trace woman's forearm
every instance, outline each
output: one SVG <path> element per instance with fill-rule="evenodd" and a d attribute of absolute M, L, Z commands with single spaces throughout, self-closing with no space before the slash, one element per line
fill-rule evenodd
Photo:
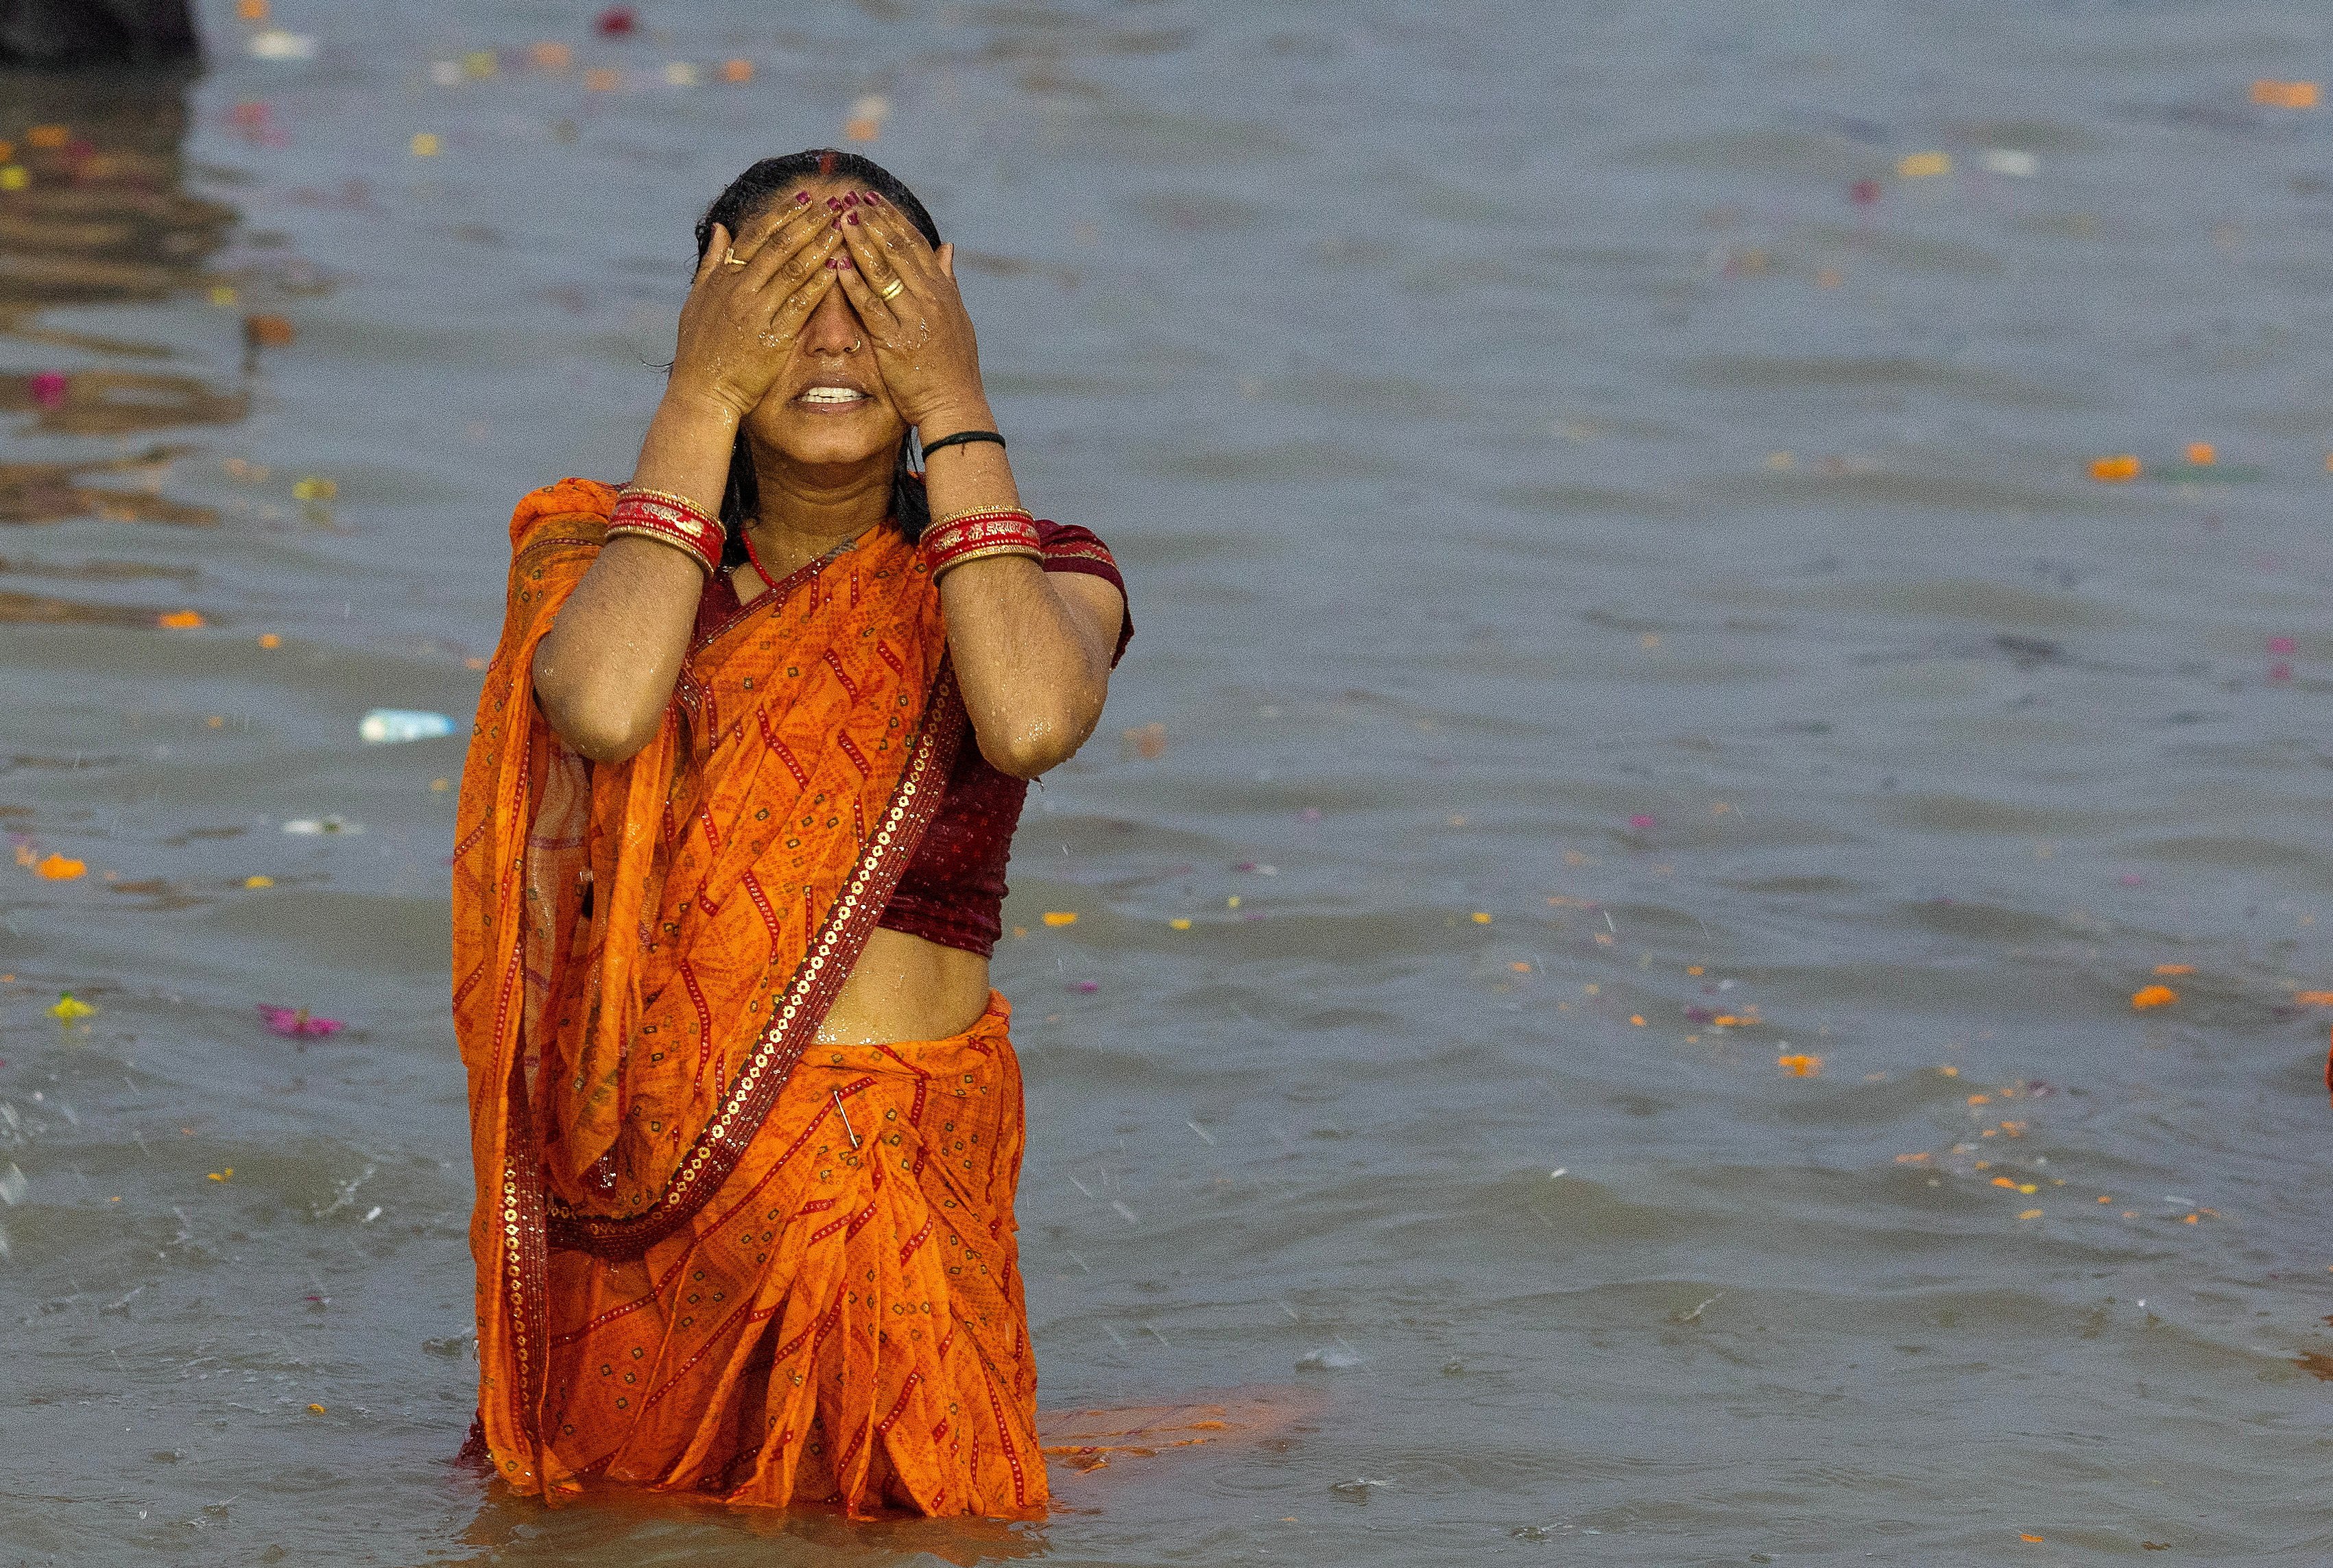
<path fill-rule="evenodd" d="M 679 672 L 705 581 L 703 569 L 684 551 L 644 538 L 611 538 L 561 610 L 534 655 L 533 674 L 536 697 L 553 729 L 570 747 L 595 761 L 621 761 L 654 738 Z M 737 412 L 715 398 L 669 393 L 652 419 L 632 483 L 683 496 L 708 513 L 718 512 L 737 430 Z"/>

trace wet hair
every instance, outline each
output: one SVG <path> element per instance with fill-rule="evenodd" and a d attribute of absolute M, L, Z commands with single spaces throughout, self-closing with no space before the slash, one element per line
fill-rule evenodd
<path fill-rule="evenodd" d="M 696 258 L 700 266 L 708 249 L 714 225 L 723 225 L 733 236 L 786 191 L 814 180 L 842 179 L 875 191 L 903 214 L 934 248 L 941 243 L 938 229 L 925 206 L 906 185 L 880 166 L 861 155 L 830 148 L 813 148 L 789 156 L 759 160 L 734 180 L 708 207 L 696 227 Z M 741 428 L 735 443 L 720 513 L 727 535 L 723 559 L 725 567 L 744 561 L 744 528 L 759 509 L 758 483 L 747 438 Z M 915 435 L 912 429 L 903 436 L 894 467 L 891 520 L 912 542 L 931 521 L 924 483 L 913 463 Z"/>

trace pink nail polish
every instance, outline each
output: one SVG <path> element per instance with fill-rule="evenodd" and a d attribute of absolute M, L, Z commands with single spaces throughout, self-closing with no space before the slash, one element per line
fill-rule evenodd
<path fill-rule="evenodd" d="M 850 215 L 846 221 L 850 225 L 858 226 L 860 221 L 859 217 L 856 214 Z"/>
<path fill-rule="evenodd" d="M 841 199 L 842 203 L 845 206 L 858 206 L 860 198 L 857 193 L 846 193 Z"/>
<path fill-rule="evenodd" d="M 836 264 L 839 270 L 851 270 L 853 264 L 851 260 L 847 254 L 836 258 Z"/>
<path fill-rule="evenodd" d="M 796 205 L 802 206 L 810 204 L 812 199 L 809 192 L 803 191 L 797 193 L 795 199 Z"/>

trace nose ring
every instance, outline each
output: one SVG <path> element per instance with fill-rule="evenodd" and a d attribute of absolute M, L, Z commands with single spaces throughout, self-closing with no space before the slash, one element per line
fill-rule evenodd
<path fill-rule="evenodd" d="M 855 338 L 853 342 L 846 351 L 848 353 L 856 353 L 863 345 L 863 338 Z"/>

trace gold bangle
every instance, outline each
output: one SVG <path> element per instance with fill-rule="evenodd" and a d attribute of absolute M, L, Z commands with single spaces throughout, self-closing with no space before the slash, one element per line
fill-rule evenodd
<path fill-rule="evenodd" d="M 1042 562 L 1044 558 L 1042 550 L 1016 542 L 1006 542 L 969 550 L 953 556 L 933 569 L 933 578 L 936 583 L 948 572 L 967 562 L 994 557 L 1015 556 Z"/>
<path fill-rule="evenodd" d="M 619 501 L 627 497 L 638 497 L 643 499 L 659 501 L 685 509 L 703 518 L 713 519 L 718 515 L 716 512 L 679 494 L 633 485 L 626 485 L 617 492 Z"/>
<path fill-rule="evenodd" d="M 1035 521 L 1032 514 L 1023 508 L 1016 506 L 984 506 L 965 509 L 935 519 L 927 527 L 931 530 L 940 530 L 969 518 L 996 518 L 1015 517 L 1033 524 Z"/>
<path fill-rule="evenodd" d="M 632 525 L 612 525 L 603 530 L 603 539 L 619 536 L 638 537 L 653 540 L 686 556 L 702 569 L 709 573 L 715 569 L 707 561 L 702 550 L 692 547 L 661 529 Z"/>

